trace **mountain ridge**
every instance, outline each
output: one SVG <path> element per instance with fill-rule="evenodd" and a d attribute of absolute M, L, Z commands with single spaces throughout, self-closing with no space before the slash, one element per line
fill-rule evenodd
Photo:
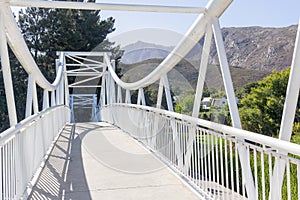
<path fill-rule="evenodd" d="M 296 24 L 291 26 L 278 28 L 253 26 L 251 27 L 236 27 L 222 28 L 222 32 L 227 58 L 230 66 L 240 67 L 253 70 L 266 71 L 272 72 L 274 70 L 279 71 L 288 67 L 291 65 L 292 58 L 296 34 L 297 28 Z M 153 58 L 165 58 L 174 47 L 170 47 L 138 41 L 137 43 L 131 44 L 124 47 L 125 53 L 122 59 L 122 62 L 129 64 Z M 184 58 L 197 65 L 199 65 L 200 61 L 203 43 L 204 39 L 201 39 L 198 43 Z M 209 59 L 209 63 L 219 65 L 214 39 L 212 42 Z"/>

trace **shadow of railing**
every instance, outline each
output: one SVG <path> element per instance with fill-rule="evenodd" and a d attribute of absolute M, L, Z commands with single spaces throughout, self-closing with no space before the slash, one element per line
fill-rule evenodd
<path fill-rule="evenodd" d="M 66 126 L 64 130 L 58 139 L 47 162 L 46 163 L 37 183 L 33 188 L 32 192 L 29 199 L 78 199 L 91 199 L 91 197 L 85 174 L 82 155 L 82 139 L 91 131 L 100 127 L 97 125 L 89 126 L 84 129 L 81 126 L 82 133 L 75 132 L 75 124 Z"/>

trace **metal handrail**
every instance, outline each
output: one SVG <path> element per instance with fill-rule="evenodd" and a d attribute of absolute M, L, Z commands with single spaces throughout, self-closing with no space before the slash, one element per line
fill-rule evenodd
<path fill-rule="evenodd" d="M 260 144 L 267 146 L 273 147 L 274 149 L 282 151 L 291 153 L 295 155 L 300 156 L 300 145 L 286 141 L 275 138 L 260 134 L 232 127 L 220 124 L 206 120 L 193 117 L 173 112 L 152 107 L 132 104 L 116 103 L 117 104 L 106 105 L 105 107 L 115 106 L 130 107 L 130 108 L 146 110 L 154 113 L 166 116 L 166 117 L 179 119 L 186 122 L 211 129 L 215 131 L 224 133 L 230 136 L 248 140 L 255 143 Z"/>
<path fill-rule="evenodd" d="M 11 139 L 13 139 L 18 132 L 22 129 L 23 129 L 30 124 L 33 123 L 47 114 L 51 111 L 53 111 L 62 107 L 68 108 L 69 110 L 69 107 L 65 105 L 58 105 L 46 109 L 36 114 L 30 116 L 26 118 L 14 126 L 11 127 L 4 131 L 0 134 L 0 146 L 1 148 L 2 144 L 8 143 Z"/>

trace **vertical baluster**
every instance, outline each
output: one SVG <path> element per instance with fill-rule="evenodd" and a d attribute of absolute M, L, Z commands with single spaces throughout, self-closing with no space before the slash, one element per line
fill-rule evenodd
<path fill-rule="evenodd" d="M 254 175 L 256 194 L 257 199 L 258 197 L 258 177 L 257 162 L 257 151 L 254 147 L 253 151 L 254 167 Z"/>
<path fill-rule="evenodd" d="M 220 198 L 220 190 L 218 186 L 219 186 L 220 180 L 220 175 L 219 171 L 220 167 L 219 164 L 220 166 L 219 157 L 219 142 L 220 138 L 219 135 L 220 134 L 216 135 L 215 147 L 216 163 L 216 181 L 217 187 L 216 185 L 218 193 L 217 194 L 218 196 L 216 197 Z"/>
<path fill-rule="evenodd" d="M 229 199 L 229 176 L 228 161 L 228 153 L 227 144 L 228 146 L 227 141 L 227 137 L 225 134 L 225 142 L 224 146 L 225 150 L 225 182 L 226 182 L 225 186 L 227 190 L 226 191 L 226 198 Z"/>
<path fill-rule="evenodd" d="M 191 179 L 193 182 L 195 178 L 194 167 L 195 162 L 194 161 L 195 156 L 194 143 L 191 144 L 192 146 L 188 148 L 192 148 L 191 152 L 192 151 L 191 161 L 188 162 L 191 163 L 190 166 L 190 171 Z M 191 130 L 193 129 L 191 125 L 189 125 L 189 129 Z M 191 136 L 192 135 L 188 136 L 191 137 Z M 190 134 L 190 131 L 189 132 Z"/>
<path fill-rule="evenodd" d="M 272 156 L 270 152 L 268 154 L 268 160 L 269 174 L 269 181 L 270 191 L 272 191 L 272 174 L 273 176 L 272 167 L 273 169 L 272 162 Z"/>
<path fill-rule="evenodd" d="M 240 193 L 240 185 L 239 176 L 240 178 L 239 169 L 239 160 L 238 147 L 239 143 L 238 145 L 238 141 L 235 137 L 235 156 L 236 172 L 236 189 L 238 196 Z"/>
<path fill-rule="evenodd" d="M 201 167 L 200 164 L 201 160 L 200 153 L 200 139 L 201 141 L 200 134 L 200 130 L 199 128 L 195 129 L 197 130 L 197 141 L 196 139 L 197 143 L 196 141 L 197 147 L 197 176 L 198 180 L 197 182 L 197 186 L 200 186 L 201 177 L 201 173 L 200 171 Z"/>
<path fill-rule="evenodd" d="M 298 199 L 300 199 L 300 163 L 298 163 L 297 166 L 297 180 L 298 194 Z"/>
<path fill-rule="evenodd" d="M 224 200 L 225 198 L 225 191 L 224 186 L 225 188 L 224 177 L 224 167 L 223 152 L 223 137 L 221 137 L 220 142 L 220 149 L 221 165 L 221 185 L 223 186 L 222 189 L 223 187 L 222 196 Z"/>
<path fill-rule="evenodd" d="M 287 190 L 288 200 L 291 200 L 291 184 L 290 177 L 291 179 L 290 174 L 290 160 L 288 160 L 290 159 L 286 160 L 286 169 L 287 183 Z"/>
<path fill-rule="evenodd" d="M 213 193 L 215 197 L 216 193 L 216 189 L 217 191 L 216 184 L 217 186 L 216 176 L 215 167 L 216 169 L 215 162 L 215 149 L 214 151 L 215 145 L 215 135 L 211 133 L 212 135 L 211 134 L 212 139 L 212 143 L 211 147 L 212 151 L 212 182 L 214 191 Z"/>
<path fill-rule="evenodd" d="M 208 190 L 209 186 L 208 183 L 208 172 L 209 174 L 208 169 L 208 155 L 207 148 L 208 144 L 207 139 L 208 141 L 207 136 L 207 132 L 205 131 L 203 131 L 204 135 L 204 162 L 205 178 L 205 188 L 207 193 L 209 193 Z"/>
<path fill-rule="evenodd" d="M 203 144 L 204 146 L 203 141 L 203 130 L 200 130 L 200 149 L 201 147 L 200 151 L 201 167 L 201 185 L 204 189 L 205 184 L 204 186 L 205 182 L 205 176 L 204 169 L 205 171 L 204 166 L 204 153 Z"/>
<path fill-rule="evenodd" d="M 212 181 L 211 174 L 211 143 L 210 145 L 211 141 L 211 137 L 212 137 L 208 131 L 206 132 L 207 136 L 207 147 L 208 163 L 208 181 L 210 193 L 210 196 L 212 196 L 212 183 L 211 179 Z"/>
<path fill-rule="evenodd" d="M 229 151 L 230 155 L 230 171 L 231 183 L 232 199 L 234 196 L 234 188 L 235 190 L 234 183 L 234 178 L 233 163 L 233 151 L 232 147 L 233 149 L 232 140 L 230 137 L 229 143 L 230 153 Z"/>

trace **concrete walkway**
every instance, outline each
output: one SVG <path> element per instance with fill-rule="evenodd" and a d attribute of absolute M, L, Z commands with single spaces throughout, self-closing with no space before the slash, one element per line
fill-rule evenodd
<path fill-rule="evenodd" d="M 106 123 L 78 123 L 78 124 L 66 126 L 55 146 L 29 199 L 70 199 L 74 200 L 103 199 L 114 199 L 118 200 L 137 199 L 141 200 L 146 199 L 157 200 L 161 199 L 165 200 L 172 199 L 172 200 L 181 199 L 191 200 L 199 198 L 159 161 L 125 133 L 118 129 Z"/>

